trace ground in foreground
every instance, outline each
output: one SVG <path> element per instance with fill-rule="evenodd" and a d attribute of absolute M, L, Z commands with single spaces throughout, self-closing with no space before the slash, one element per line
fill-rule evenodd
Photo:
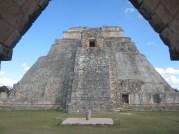
<path fill-rule="evenodd" d="M 115 126 L 60 126 L 60 122 L 67 117 L 81 117 L 84 115 L 74 114 L 68 114 L 56 111 L 20 111 L 16 112 L 0 112 L 0 134 L 145 134 L 173 134 L 179 134 L 179 112 L 142 112 L 120 113 L 97 114 L 93 114 L 93 117 L 109 117 L 113 118 L 115 122 Z M 120 120 L 120 126 L 119 123 L 119 118 Z"/>

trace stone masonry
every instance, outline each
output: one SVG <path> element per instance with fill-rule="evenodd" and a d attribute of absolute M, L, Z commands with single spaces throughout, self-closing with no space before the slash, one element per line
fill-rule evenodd
<path fill-rule="evenodd" d="M 179 0 L 128 0 L 132 2 L 132 3 L 146 19 L 152 26 L 156 32 L 158 32 L 161 38 L 168 47 L 170 52 L 170 56 L 172 60 L 179 60 L 179 37 L 178 39 L 179 33 Z"/>
<path fill-rule="evenodd" d="M 123 36 L 123 32 L 121 28 L 116 26 L 106 26 L 102 27 L 96 28 L 79 27 L 70 29 L 64 33 L 64 39 L 57 39 L 55 43 L 51 48 L 47 56 L 40 57 L 37 61 L 18 83 L 14 87 L 13 92 L 5 99 L 0 99 L 0 109 L 7 108 L 24 109 L 59 109 L 68 112 L 83 112 L 90 110 L 93 112 L 109 112 L 123 110 L 130 110 L 141 111 L 145 110 L 149 111 L 156 110 L 179 110 L 179 93 L 170 87 L 166 81 L 161 77 L 147 60 L 137 49 L 131 39 Z"/>
<path fill-rule="evenodd" d="M 35 20 L 40 14 L 47 5 L 49 0 L 0 0 L 0 61 L 11 60 L 12 54 L 13 49 L 22 36 L 29 28 Z"/>

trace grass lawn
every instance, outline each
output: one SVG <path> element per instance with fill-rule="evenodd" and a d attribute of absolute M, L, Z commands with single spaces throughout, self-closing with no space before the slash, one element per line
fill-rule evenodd
<path fill-rule="evenodd" d="M 78 114 L 69 114 L 56 111 L 18 111 L 16 112 L 0 112 L 0 134 L 179 134 L 179 112 L 142 112 L 120 113 L 97 114 L 92 115 L 98 117 L 111 117 L 115 120 L 116 119 L 120 119 L 120 126 L 119 121 L 115 121 L 116 124 L 113 126 L 64 126 L 58 125 L 60 121 L 68 117 L 83 117 Z"/>

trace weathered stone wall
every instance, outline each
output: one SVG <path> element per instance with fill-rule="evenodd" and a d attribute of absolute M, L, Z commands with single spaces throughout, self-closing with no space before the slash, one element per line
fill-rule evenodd
<path fill-rule="evenodd" d="M 91 32 L 89 34 L 92 34 L 93 38 L 95 35 L 96 34 L 102 34 L 98 36 L 100 36 L 104 38 L 117 37 L 123 37 L 123 31 L 120 27 L 110 26 L 104 26 L 99 29 L 93 28 L 93 30 L 91 28 Z M 69 29 L 70 30 L 64 32 L 64 38 L 71 39 L 77 39 L 82 40 L 80 39 L 85 39 L 82 34 L 82 33 L 85 35 L 87 35 L 87 34 L 84 34 L 86 30 L 87 33 L 88 32 L 88 28 L 86 27 L 76 27 Z M 87 36 L 91 36 L 89 35 Z M 93 31 L 93 33 L 92 32 Z"/>
<path fill-rule="evenodd" d="M 71 97 L 71 101 L 69 105 L 68 110 L 70 112 L 84 112 L 88 109 L 90 109 L 94 112 L 100 112 L 111 111 L 112 109 L 112 105 L 110 95 L 110 90 L 109 81 L 110 83 L 109 76 L 109 67 L 108 62 L 109 62 L 107 50 L 102 48 L 95 47 L 93 48 L 78 48 L 76 57 L 76 61 L 74 71 L 75 74 L 73 82 Z"/>
<path fill-rule="evenodd" d="M 14 87 L 16 91 L 15 94 L 15 99 L 17 104 L 27 104 L 32 105 L 36 104 L 43 105 L 59 105 L 60 108 L 65 109 L 66 107 L 66 103 L 68 92 L 71 88 L 73 76 L 73 72 L 75 59 L 76 49 L 78 45 L 79 47 L 79 41 L 75 40 L 60 40 L 54 45 L 47 56 L 39 58 L 39 59 L 31 68 L 25 75 L 20 82 L 17 83 Z"/>
<path fill-rule="evenodd" d="M 114 62 L 112 66 L 115 71 L 113 76 L 114 80 L 114 96 L 114 100 L 118 100 L 115 105 L 115 109 L 120 109 L 125 107 L 126 105 L 122 100 L 122 95 L 128 95 L 128 106 L 135 105 L 148 105 L 148 107 L 156 104 L 158 103 L 154 101 L 154 96 L 157 95 L 160 102 L 158 102 L 159 104 L 174 103 L 178 103 L 179 99 L 178 98 L 179 94 L 172 89 L 168 84 L 156 71 L 153 67 L 142 54 L 141 55 L 135 46 L 129 39 L 125 38 L 121 39 L 115 38 L 107 41 L 106 44 L 114 44 L 111 46 L 112 48 L 115 59 Z M 166 99 L 168 98 L 169 100 Z"/>
<path fill-rule="evenodd" d="M 12 56 L 12 51 L 14 47 L 21 37 L 28 29 L 32 24 L 33 22 L 38 16 L 43 9 L 47 6 L 48 2 L 48 0 L 0 0 L 0 61 L 5 60 L 10 60 Z"/>
<path fill-rule="evenodd" d="M 169 48 L 170 54 L 172 60 L 179 60 L 179 37 L 178 39 L 179 31 L 179 1 L 177 0 L 130 0 L 133 4 L 139 11 L 148 21 L 152 26 L 156 32 L 158 32 L 161 38 L 164 42 Z"/>
<path fill-rule="evenodd" d="M 103 33 L 101 29 L 97 29 L 93 28 L 95 29 L 90 29 L 90 33 L 88 29 L 83 31 L 81 35 L 81 43 L 83 48 L 87 48 L 90 47 L 90 41 L 94 41 L 95 45 L 95 47 L 99 48 L 103 47 L 104 41 Z"/>
<path fill-rule="evenodd" d="M 3 104 L 5 101 L 6 103 L 6 101 L 8 98 L 8 94 L 5 92 L 1 92 L 0 95 L 0 104 Z"/>

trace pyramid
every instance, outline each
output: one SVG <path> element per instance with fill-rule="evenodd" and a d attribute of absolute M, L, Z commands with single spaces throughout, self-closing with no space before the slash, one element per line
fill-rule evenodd
<path fill-rule="evenodd" d="M 31 109 L 35 108 L 40 109 L 59 109 L 68 112 L 84 112 L 89 109 L 95 112 L 106 112 L 126 110 L 138 111 L 167 110 L 179 110 L 179 93 L 172 88 L 170 86 L 156 71 L 143 54 L 140 53 L 130 38 L 123 36 L 123 32 L 121 28 L 117 26 L 104 26 L 99 28 L 77 27 L 68 29 L 70 30 L 64 32 L 64 37 L 61 39 L 57 39 L 47 55 L 40 57 L 37 61 L 24 76 L 14 87 L 14 93 L 10 95 L 9 101 L 13 102 L 16 107 L 27 108 Z"/>

